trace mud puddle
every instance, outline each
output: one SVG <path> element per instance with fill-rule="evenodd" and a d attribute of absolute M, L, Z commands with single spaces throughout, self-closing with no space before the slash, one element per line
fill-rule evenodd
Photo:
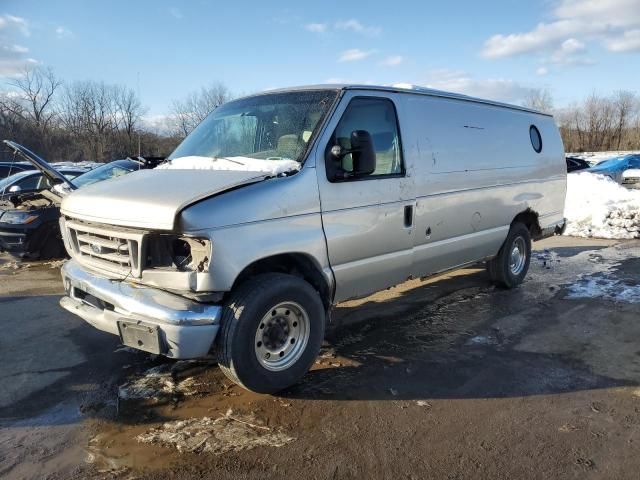
<path fill-rule="evenodd" d="M 142 369 L 125 380 L 118 389 L 119 405 L 117 415 L 109 420 L 88 420 L 88 427 L 94 434 L 88 444 L 86 461 L 98 472 L 118 475 L 139 469 L 161 469 L 184 462 L 190 455 L 217 455 L 257 448 L 276 448 L 295 441 L 296 422 L 291 414 L 299 400 L 251 393 L 235 385 L 221 373 L 214 362 L 168 362 Z M 347 364 L 348 360 L 326 351 L 326 362 Z M 320 360 L 313 369 L 335 368 Z"/>

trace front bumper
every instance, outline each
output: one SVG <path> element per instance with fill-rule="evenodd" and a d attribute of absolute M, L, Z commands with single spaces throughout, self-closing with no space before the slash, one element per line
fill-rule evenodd
<path fill-rule="evenodd" d="M 24 256 L 28 256 L 34 252 L 30 252 L 31 239 L 33 231 L 34 230 L 18 228 L 10 229 L 11 228 L 0 227 L 0 251 L 6 251 L 15 256 L 21 257 Z"/>
<path fill-rule="evenodd" d="M 124 344 L 138 349 L 164 355 L 171 358 L 182 359 L 203 357 L 209 353 L 219 329 L 222 307 L 217 305 L 199 303 L 159 289 L 138 286 L 125 281 L 113 280 L 91 273 L 84 269 L 75 260 L 68 260 L 60 270 L 67 295 L 61 299 L 60 303 L 63 308 L 79 316 L 98 329 L 120 336 Z M 157 336 L 157 340 L 147 342 L 149 336 L 132 337 L 123 333 L 123 327 L 130 326 L 129 331 L 145 329 Z"/>

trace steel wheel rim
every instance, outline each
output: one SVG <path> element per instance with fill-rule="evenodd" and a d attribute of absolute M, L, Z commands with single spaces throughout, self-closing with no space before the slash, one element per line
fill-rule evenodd
<path fill-rule="evenodd" d="M 299 360 L 306 348 L 310 334 L 310 325 L 309 316 L 304 308 L 295 302 L 282 302 L 271 308 L 263 317 L 257 327 L 254 342 L 254 347 L 257 360 L 265 369 L 272 371 L 280 371 L 288 369 Z"/>
<path fill-rule="evenodd" d="M 518 237 L 513 241 L 512 249 L 510 254 L 509 267 L 512 274 L 517 276 L 523 271 L 526 261 L 527 256 L 526 249 L 526 245 L 524 240 L 522 237 Z"/>

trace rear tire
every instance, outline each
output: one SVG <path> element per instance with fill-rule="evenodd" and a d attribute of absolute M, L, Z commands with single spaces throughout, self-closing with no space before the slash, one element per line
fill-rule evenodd
<path fill-rule="evenodd" d="M 325 311 L 319 295 L 310 284 L 295 276 L 278 273 L 258 275 L 245 282 L 232 292 L 224 307 L 221 330 L 217 340 L 219 366 L 227 377 L 244 388 L 259 393 L 274 393 L 297 383 L 307 372 L 315 361 L 324 337 Z"/>
<path fill-rule="evenodd" d="M 512 225 L 507 237 L 496 257 L 487 262 L 487 270 L 492 282 L 497 286 L 503 288 L 512 289 L 522 283 L 528 271 L 531 255 L 531 237 L 528 228 L 523 224 L 518 222 Z"/>

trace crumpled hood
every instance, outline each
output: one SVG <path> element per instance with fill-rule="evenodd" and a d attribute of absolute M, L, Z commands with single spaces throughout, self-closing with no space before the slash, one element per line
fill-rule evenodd
<path fill-rule="evenodd" d="M 264 179 L 267 175 L 261 172 L 242 171 L 184 170 L 142 170 L 116 178 L 97 183 L 77 190 L 64 198 L 61 207 L 62 214 L 83 220 L 114 225 L 160 230 L 172 230 L 178 213 L 190 204 L 232 188 Z"/>

